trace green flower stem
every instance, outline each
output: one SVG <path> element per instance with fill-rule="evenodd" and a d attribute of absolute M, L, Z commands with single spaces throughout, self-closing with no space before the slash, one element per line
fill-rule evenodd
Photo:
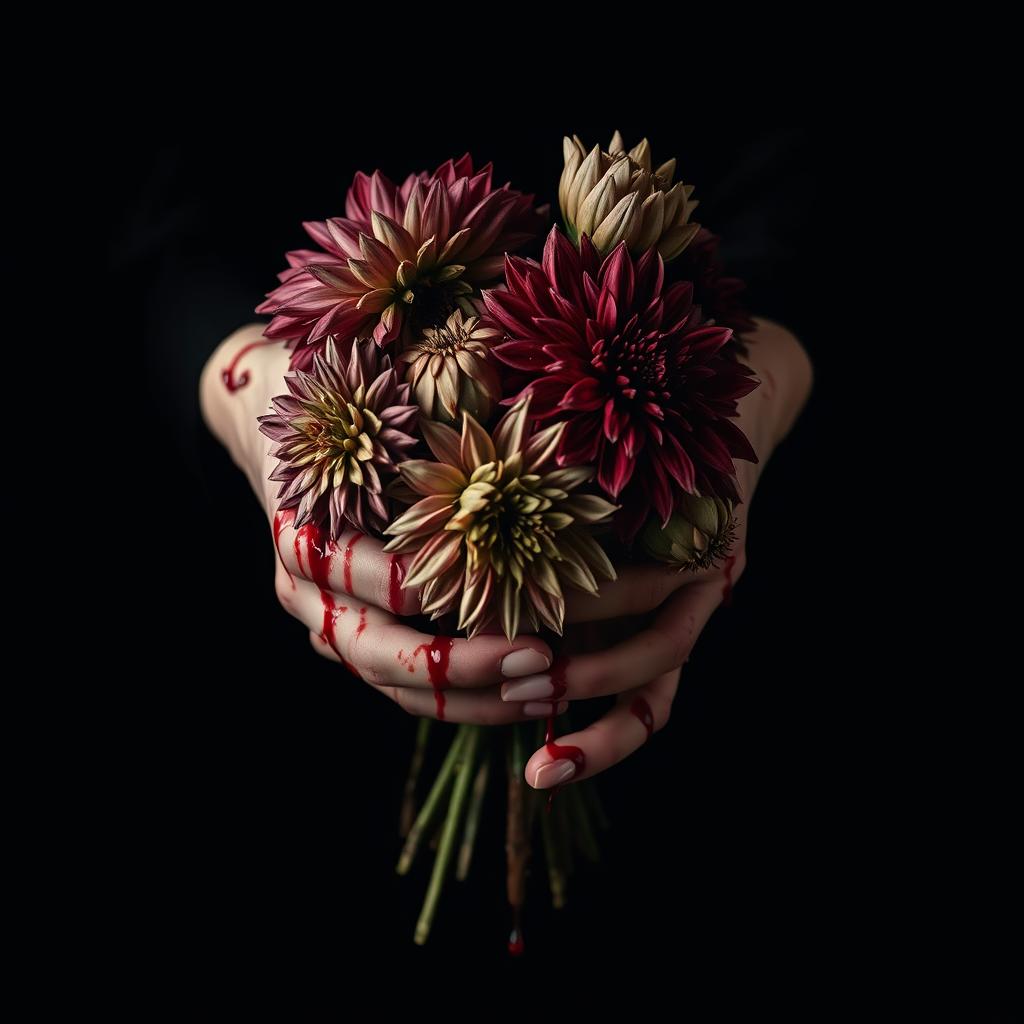
<path fill-rule="evenodd" d="M 576 845 L 586 859 L 592 863 L 597 863 L 600 859 L 600 852 L 584 796 L 580 791 L 582 783 L 568 786 L 564 794 L 567 805 L 567 814 L 571 829 L 571 838 L 575 840 Z"/>
<path fill-rule="evenodd" d="M 457 731 L 431 790 L 413 825 L 408 834 L 396 869 L 398 874 L 405 875 L 409 870 L 423 836 L 434 820 L 441 808 L 442 799 L 453 780 L 463 744 L 466 738 L 465 727 L 460 726 Z"/>
<path fill-rule="evenodd" d="M 468 875 L 474 849 L 489 776 L 491 758 L 487 750 L 481 761 L 474 782 L 464 835 L 458 858 L 456 876 L 462 882 Z"/>
<path fill-rule="evenodd" d="M 415 798 L 417 783 L 423 766 L 429 735 L 434 720 L 424 717 L 419 719 L 413 753 L 408 774 L 405 785 L 400 817 L 400 834 L 403 838 L 408 835 L 413 825 L 415 818 Z"/>
<path fill-rule="evenodd" d="M 558 910 L 565 906 L 566 900 L 566 876 L 560 861 L 554 834 L 554 827 L 550 814 L 541 812 L 541 828 L 553 907 Z"/>
<path fill-rule="evenodd" d="M 416 926 L 414 941 L 421 946 L 427 940 L 447 871 L 454 854 L 456 836 L 470 792 L 473 770 L 483 726 L 461 726 L 464 737 L 459 754 L 459 765 L 449 809 L 426 897 Z"/>
<path fill-rule="evenodd" d="M 602 831 L 606 831 L 611 826 L 602 804 L 596 783 L 592 778 L 579 784 L 583 798 L 588 807 L 592 819 Z"/>
<path fill-rule="evenodd" d="M 508 743 L 508 787 L 506 824 L 507 896 L 510 906 L 515 910 L 521 907 L 525 896 L 526 878 L 531 850 L 527 821 L 526 794 L 528 789 L 523 777 L 523 769 L 525 761 L 524 725 L 513 725 Z"/>
<path fill-rule="evenodd" d="M 560 796 L 555 798 L 549 816 L 552 820 L 552 827 L 558 860 L 567 879 L 572 875 L 574 868 L 572 847 L 567 810 L 563 792 Z"/>

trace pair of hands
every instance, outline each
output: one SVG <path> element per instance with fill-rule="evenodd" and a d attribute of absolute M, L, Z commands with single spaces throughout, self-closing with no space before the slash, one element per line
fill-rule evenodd
<path fill-rule="evenodd" d="M 655 564 L 617 566 L 618 580 L 602 585 L 599 598 L 573 592 L 567 595 L 567 640 L 578 637 L 587 624 L 656 612 L 648 626 L 608 648 L 573 655 L 558 683 L 564 683 L 558 714 L 572 701 L 616 695 L 615 707 L 589 727 L 558 739 L 559 744 L 580 747 L 586 765 L 571 781 L 592 777 L 627 757 L 667 723 L 682 669 L 706 623 L 744 570 L 747 518 L 759 475 L 774 448 L 790 429 L 811 390 L 811 366 L 794 335 L 769 321 L 759 321 L 746 361 L 758 374 L 763 384 L 740 402 L 740 425 L 759 454 L 759 464 L 736 463 L 744 503 L 737 508 L 737 533 L 730 561 L 721 567 L 694 574 Z M 204 369 L 200 385 L 201 410 L 208 425 L 246 475 L 267 514 L 278 552 L 274 587 L 283 608 L 305 625 L 316 653 L 346 666 L 413 715 L 436 717 L 438 706 L 427 663 L 433 638 L 402 621 L 420 612 L 417 592 L 394 588 L 392 559 L 378 539 L 347 532 L 327 565 L 322 552 L 309 552 L 310 531 L 294 532 L 289 515 L 277 516 L 276 485 L 267 479 L 277 463 L 268 453 L 273 443 L 257 431 L 257 417 L 268 410 L 272 396 L 284 393 L 289 353 L 278 344 L 245 348 L 262 339 L 262 324 L 252 324 L 234 333 L 217 348 Z M 480 635 L 471 640 L 453 639 L 449 656 L 443 714 L 447 721 L 497 725 L 549 716 L 557 687 L 551 676 L 552 650 L 537 636 L 519 636 L 510 644 L 503 635 Z M 536 789 L 565 783 L 565 760 L 555 762 L 544 746 L 528 760 L 524 777 Z M 240 355 L 238 371 L 249 374 L 248 386 L 230 392 L 221 379 L 225 368 Z M 311 565 L 327 566 L 327 588 L 321 575 L 314 583 Z M 654 721 L 633 712 L 644 699 Z"/>

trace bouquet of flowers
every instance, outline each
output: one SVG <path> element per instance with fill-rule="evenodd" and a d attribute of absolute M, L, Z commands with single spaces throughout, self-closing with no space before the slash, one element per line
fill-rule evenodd
<path fill-rule="evenodd" d="M 449 632 L 562 637 L 568 592 L 599 595 L 602 582 L 616 579 L 612 561 L 656 559 L 684 570 L 710 566 L 729 552 L 736 492 L 734 459 L 756 459 L 735 420 L 738 400 L 758 385 L 743 358 L 742 333 L 753 326 L 739 302 L 742 284 L 722 274 L 715 237 L 692 220 L 694 186 L 676 180 L 674 159 L 655 167 L 647 140 L 628 150 L 617 132 L 606 150 L 566 138 L 558 197 L 563 223 L 548 228 L 549 210 L 508 185 L 495 189 L 490 165 L 477 169 L 469 155 L 395 184 L 379 172 L 355 175 L 342 216 L 303 225 L 316 247 L 290 252 L 279 284 L 256 311 L 273 315 L 265 337 L 282 341 L 292 353 L 286 393 L 275 398 L 259 427 L 273 441 L 280 512 L 292 514 L 295 530 L 315 530 L 325 541 L 308 549 L 329 560 L 345 530 L 379 537 L 401 559 L 405 574 L 395 585 L 418 590 L 421 611 Z M 583 752 L 556 744 L 558 685 L 547 723 L 452 727 L 444 760 L 430 786 L 423 777 L 433 719 L 420 719 L 402 812 L 401 874 L 426 847 L 436 847 L 433 873 L 414 939 L 426 941 L 444 882 L 453 866 L 460 880 L 468 873 L 496 749 L 503 750 L 507 776 L 508 896 L 517 917 L 509 949 L 522 951 L 520 916 L 534 832 L 540 830 L 552 900 L 561 907 L 574 854 L 597 858 L 597 832 L 607 824 L 593 784 L 580 782 L 540 813 L 541 794 L 524 785 L 523 768 L 532 743 L 579 764 Z M 425 653 L 435 689 L 437 719 L 444 720 L 446 637 L 440 635 Z M 325 609 L 324 640 L 331 641 L 330 615 Z M 650 729 L 650 712 L 634 709 Z"/>

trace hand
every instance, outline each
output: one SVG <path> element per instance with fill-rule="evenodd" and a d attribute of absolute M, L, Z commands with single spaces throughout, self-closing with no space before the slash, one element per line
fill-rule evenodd
<path fill-rule="evenodd" d="M 275 579 L 276 593 L 283 607 L 308 628 L 310 641 L 317 653 L 348 668 L 413 715 L 443 717 L 448 721 L 498 725 L 549 715 L 552 703 L 502 702 L 499 689 L 501 680 L 544 671 L 551 663 L 551 649 L 535 636 L 520 636 L 511 644 L 501 635 L 480 635 L 472 640 L 439 638 L 410 627 L 399 618 L 420 613 L 418 595 L 399 586 L 407 567 L 407 558 L 384 554 L 382 541 L 348 530 L 335 545 L 328 544 L 311 528 L 292 529 L 292 512 L 277 513 L 277 484 L 267 480 L 277 461 L 268 454 L 273 443 L 258 431 L 257 417 L 270 409 L 270 398 L 287 392 L 283 379 L 288 370 L 288 353 L 280 343 L 267 343 L 262 337 L 262 325 L 253 323 L 224 340 L 205 366 L 200 383 L 201 409 L 209 427 L 246 474 L 267 515 L 278 554 Z M 225 385 L 223 374 L 237 357 L 234 381 L 247 383 L 233 391 Z"/>
<path fill-rule="evenodd" d="M 552 756 L 546 746 L 536 751 L 525 765 L 527 783 L 539 789 L 590 777 L 622 761 L 667 723 L 682 669 L 704 627 L 746 567 L 745 542 L 750 505 L 759 476 L 776 444 L 789 432 L 810 392 L 812 376 L 809 358 L 793 335 L 778 325 L 761 320 L 756 333 L 750 336 L 750 355 L 744 360 L 759 374 L 761 386 L 741 401 L 739 423 L 759 455 L 759 464 L 737 462 L 739 486 L 744 502 L 736 509 L 737 533 L 730 557 L 717 568 L 694 574 L 659 565 L 629 566 L 617 570 L 618 580 L 602 585 L 599 598 L 577 593 L 567 596 L 567 621 L 576 623 L 614 619 L 658 610 L 651 624 L 620 643 L 599 651 L 571 656 L 555 670 L 504 683 L 501 696 L 507 701 L 577 700 L 617 694 L 616 706 L 587 729 L 556 738 L 559 746 L 579 747 L 584 759 Z"/>

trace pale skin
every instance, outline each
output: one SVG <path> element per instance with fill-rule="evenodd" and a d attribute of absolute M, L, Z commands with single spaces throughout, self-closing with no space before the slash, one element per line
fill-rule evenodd
<path fill-rule="evenodd" d="M 655 733 L 666 725 L 683 667 L 708 620 L 722 602 L 727 583 L 724 565 L 696 574 L 653 564 L 623 566 L 615 582 L 602 584 L 599 598 L 571 592 L 567 597 L 567 623 L 585 623 L 657 611 L 651 624 L 622 642 L 599 652 L 573 655 L 565 672 L 566 693 L 556 709 L 560 714 L 571 701 L 615 695 L 615 704 L 602 718 L 581 731 L 557 737 L 559 745 L 580 747 L 586 757 L 583 770 L 566 777 L 571 761 L 553 759 L 543 746 L 526 762 L 525 779 L 531 786 L 542 789 L 591 777 L 622 761 L 648 740 L 648 729 L 629 709 L 642 696 L 651 709 Z M 372 686 L 414 715 L 436 717 L 436 703 L 425 657 L 413 654 L 435 638 L 404 623 L 402 617 L 419 613 L 417 592 L 403 590 L 398 614 L 389 610 L 390 560 L 380 540 L 363 536 L 350 552 L 351 595 L 344 589 L 342 557 L 331 560 L 329 582 L 335 607 L 333 646 L 322 634 L 326 607 L 319 588 L 309 577 L 310 564 L 300 540 L 301 566 L 295 552 L 295 532 L 286 524 L 279 535 L 274 588 L 284 609 L 305 625 L 316 653 L 335 662 L 343 660 Z M 512 644 L 500 635 L 481 635 L 471 640 L 455 639 L 451 649 L 443 713 L 446 721 L 496 725 L 546 717 L 552 711 L 551 648 L 537 636 L 518 636 Z M 238 372 L 249 372 L 249 384 L 231 393 L 220 380 L 223 371 L 242 348 L 262 338 L 263 324 L 250 324 L 225 339 L 208 360 L 200 381 L 200 405 L 207 425 L 245 473 L 269 520 L 274 522 L 278 484 L 267 479 L 277 462 L 268 454 L 273 443 L 257 430 L 257 417 L 269 411 L 271 397 L 284 393 L 289 353 L 278 344 L 255 348 L 241 356 Z M 745 362 L 755 370 L 762 386 L 740 401 L 740 424 L 760 458 L 758 465 L 737 461 L 737 476 L 744 503 L 737 508 L 737 531 L 728 578 L 735 584 L 744 571 L 747 518 L 757 482 L 775 447 L 792 428 L 812 388 L 812 368 L 806 353 L 792 333 L 771 321 L 759 320 Z M 349 531 L 337 542 L 340 551 L 352 537 Z"/>

